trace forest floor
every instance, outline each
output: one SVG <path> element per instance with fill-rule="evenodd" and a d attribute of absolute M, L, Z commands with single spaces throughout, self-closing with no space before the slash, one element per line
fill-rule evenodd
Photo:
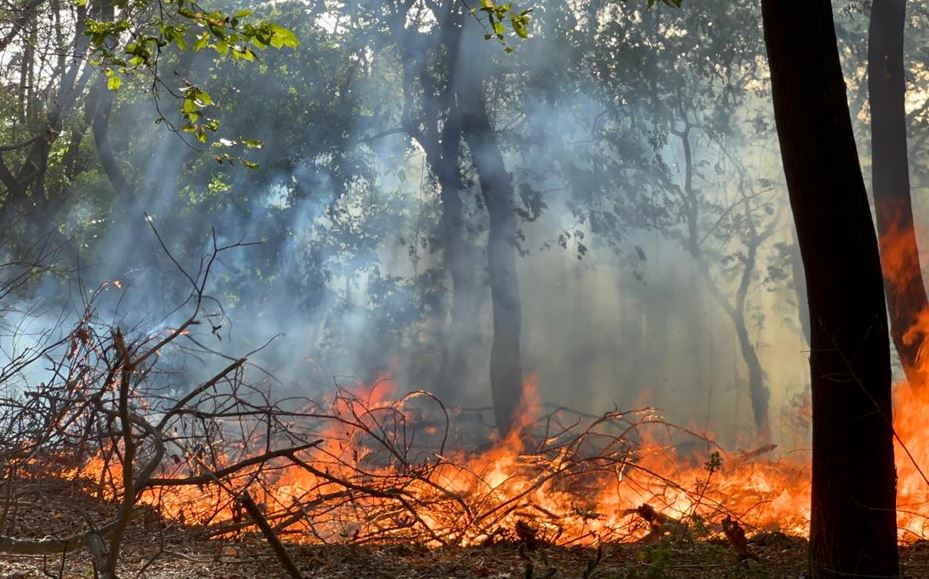
<path fill-rule="evenodd" d="M 590 548 L 569 548 L 501 542 L 487 547 L 451 547 L 431 549 L 416 545 L 369 546 L 348 544 L 328 546 L 289 544 L 288 550 L 305 577 L 324 579 L 470 579 L 474 578 L 519 579 L 574 579 L 756 577 L 803 578 L 806 564 L 806 541 L 779 533 L 761 533 L 749 539 L 747 553 L 754 558 L 742 560 L 727 538 L 697 538 L 687 532 L 675 532 L 634 544 L 606 544 L 600 552 Z M 288 577 L 261 534 L 245 534 L 233 540 L 210 540 L 207 528 L 190 527 L 161 519 L 151 509 L 143 509 L 130 526 L 120 559 L 120 577 L 229 579 Z M 3 511 L 3 533 L 21 538 L 66 535 L 85 527 L 88 520 L 105 520 L 113 506 L 80 493 L 74 495 L 72 484 L 53 479 L 17 483 L 15 493 L 0 482 L 0 495 L 14 498 Z M 89 554 L 83 550 L 63 555 L 15 555 L 0 553 L 0 579 L 21 579 L 37 577 L 92 578 L 94 574 Z M 929 577 L 929 541 L 904 547 L 901 551 L 904 577 Z"/>
<path fill-rule="evenodd" d="M 765 535 L 763 540 L 751 541 L 750 547 L 759 560 L 739 561 L 728 545 L 717 541 L 700 541 L 678 544 L 643 545 L 639 544 L 609 545 L 603 548 L 602 558 L 586 576 L 597 555 L 592 549 L 541 547 L 528 551 L 512 544 L 501 544 L 488 547 L 429 549 L 408 545 L 375 548 L 349 545 L 321 546 L 291 545 L 290 552 L 305 577 L 324 579 L 454 579 L 491 578 L 501 579 L 548 578 L 582 579 L 657 578 L 802 578 L 805 572 L 805 541 L 780 535 Z M 202 540 L 180 532 L 166 536 L 155 544 L 141 536 L 134 537 L 126 546 L 120 565 L 121 577 L 232 579 L 286 577 L 274 555 L 259 536 L 250 536 L 236 542 Z M 93 578 L 91 563 L 85 552 L 64 556 L 0 556 L 0 577 L 10 579 L 41 577 Z M 929 545 L 913 545 L 902 549 L 903 577 L 929 577 Z M 527 570 L 527 558 L 531 561 L 532 571 Z"/>
<path fill-rule="evenodd" d="M 307 578 L 333 579 L 378 578 L 392 579 L 551 578 L 583 578 L 598 554 L 592 549 L 543 547 L 527 550 L 513 544 L 500 544 L 488 547 L 430 549 L 405 545 L 377 548 L 351 545 L 315 546 L 294 545 L 289 547 L 292 557 Z M 697 541 L 689 544 L 633 545 L 612 545 L 604 547 L 602 557 L 588 578 L 719 577 L 803 577 L 805 542 L 783 536 L 765 545 L 751 545 L 759 561 L 739 562 L 726 544 L 710 541 Z M 260 536 L 250 536 L 235 542 L 200 540 L 180 532 L 166 536 L 155 545 L 139 536 L 127 543 L 120 565 L 121 577 L 182 578 L 205 577 L 218 578 L 286 577 L 274 555 Z M 63 564 L 61 556 L 0 556 L 0 577 L 21 579 L 36 577 L 93 577 L 90 559 L 84 552 L 65 556 Z M 929 551 L 924 551 L 923 560 L 929 560 Z M 531 560 L 532 572 L 526 570 Z"/>

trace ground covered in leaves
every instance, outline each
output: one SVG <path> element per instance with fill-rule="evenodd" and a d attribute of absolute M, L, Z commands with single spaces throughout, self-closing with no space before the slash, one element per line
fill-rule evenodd
<path fill-rule="evenodd" d="M 805 541 L 774 534 L 760 536 L 749 543 L 759 560 L 739 561 L 728 545 L 714 541 L 676 542 L 668 541 L 650 545 L 612 545 L 604 547 L 599 563 L 595 550 L 540 547 L 529 551 L 511 543 L 489 547 L 431 550 L 414 546 L 397 546 L 381 548 L 348 545 L 330 546 L 291 546 L 292 554 L 306 577 L 328 579 L 382 578 L 386 579 L 557 578 L 703 578 L 718 577 L 741 578 L 799 578 L 804 576 Z M 286 577 L 274 556 L 260 537 L 248 537 L 236 542 L 198 540 L 193 536 L 177 533 L 153 544 L 140 538 L 128 545 L 120 567 L 123 577 L 178 578 L 255 578 Z M 72 553 L 64 557 L 0 555 L 0 577 L 21 579 L 37 577 L 94 577 L 90 562 L 84 553 Z M 917 544 L 903 549 L 904 577 L 926 577 L 929 572 L 929 544 Z"/>
<path fill-rule="evenodd" d="M 804 564 L 804 542 L 781 536 L 769 536 L 763 543 L 752 544 L 760 561 L 739 561 L 728 545 L 712 541 L 682 542 L 663 541 L 652 545 L 613 545 L 604 547 L 599 562 L 597 551 L 590 549 L 569 549 L 540 546 L 530 550 L 516 544 L 502 544 L 489 547 L 430 549 L 403 545 L 379 548 L 349 545 L 327 546 L 291 546 L 291 553 L 306 577 L 331 579 L 376 578 L 402 579 L 451 578 L 508 578 L 733 577 L 802 577 Z M 236 542 L 198 541 L 179 533 L 155 544 L 139 540 L 128 545 L 120 566 L 123 577 L 187 578 L 194 577 L 236 578 L 253 577 L 286 577 L 273 554 L 260 537 L 248 537 Z M 90 559 L 83 552 L 64 556 L 3 556 L 0 560 L 0 576 L 9 578 L 44 577 L 93 577 Z"/>

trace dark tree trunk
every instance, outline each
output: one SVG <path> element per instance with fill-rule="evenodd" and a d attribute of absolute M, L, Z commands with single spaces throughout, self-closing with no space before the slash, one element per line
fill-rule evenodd
<path fill-rule="evenodd" d="M 521 327 L 521 308 L 516 264 L 517 250 L 516 244 L 517 226 L 514 208 L 514 189 L 488 116 L 483 88 L 483 77 L 477 69 L 480 59 L 471 54 L 459 62 L 460 72 L 456 91 L 462 126 L 462 133 L 471 153 L 472 160 L 477 173 L 489 219 L 487 254 L 493 316 L 493 337 L 490 366 L 490 379 L 496 424 L 502 434 L 508 433 L 514 425 L 514 416 L 522 399 L 522 370 L 520 349 Z"/>
<path fill-rule="evenodd" d="M 109 120 L 115 98 L 115 93 L 108 89 L 105 75 L 101 70 L 97 76 L 97 81 L 93 89 L 93 106 L 92 129 L 98 156 L 105 174 L 124 206 L 124 210 L 128 212 L 133 210 L 135 195 L 131 185 L 120 167 L 109 138 Z M 115 17 L 115 9 L 113 0 L 101 0 L 98 6 L 100 20 L 111 23 Z"/>
<path fill-rule="evenodd" d="M 741 353 L 748 372 L 748 378 L 749 392 L 756 432 L 759 441 L 767 443 L 771 440 L 771 434 L 769 416 L 769 407 L 770 393 L 765 384 L 766 376 L 754 345 L 750 337 L 744 314 L 740 309 L 732 320 L 739 343 Z"/>
<path fill-rule="evenodd" d="M 0 222 L 9 228 L 9 221 L 15 215 L 25 213 L 30 201 L 27 196 L 29 189 L 33 191 L 33 201 L 44 195 L 44 177 L 52 145 L 61 131 L 64 117 L 74 108 L 83 92 L 92 71 L 92 67 L 84 65 L 84 57 L 89 45 L 89 36 L 83 33 L 87 17 L 87 5 L 76 6 L 76 20 L 74 24 L 73 52 L 69 51 L 74 57 L 70 66 L 61 73 L 61 78 L 56 95 L 38 133 L 21 146 L 26 149 L 25 159 L 16 171 L 6 165 L 0 154 L 0 180 L 7 191 L 0 209 Z"/>
<path fill-rule="evenodd" d="M 136 196 L 132 187 L 121 168 L 112 147 L 109 137 L 109 119 L 115 96 L 113 92 L 107 88 L 105 76 L 100 72 L 94 91 L 94 109 L 92 121 L 92 129 L 98 157 L 105 174 L 113 187 L 123 205 L 124 210 L 129 211 L 134 210 Z"/>
<path fill-rule="evenodd" d="M 450 322 L 445 332 L 438 391 L 453 401 L 462 392 L 468 375 L 470 354 L 479 340 L 479 289 L 482 283 L 475 274 L 476 255 L 467 230 L 465 209 L 462 197 L 461 152 L 462 130 L 461 117 L 454 97 L 455 84 L 458 72 L 458 58 L 464 14 L 453 0 L 448 0 L 443 5 L 441 36 L 438 49 L 444 80 L 440 93 L 433 103 L 425 103 L 426 110 L 432 109 L 434 119 L 427 119 L 436 126 L 435 154 L 431 156 L 430 166 L 439 185 L 442 213 L 438 238 L 451 283 L 451 301 Z"/>
<path fill-rule="evenodd" d="M 799 243 L 794 232 L 794 242 L 791 247 L 791 253 L 790 257 L 792 276 L 792 283 L 793 289 L 796 295 L 798 310 L 798 319 L 801 333 L 807 346 L 811 343 L 811 334 L 809 306 L 807 299 L 807 289 L 803 267 L 802 257 L 800 252 Z"/>
<path fill-rule="evenodd" d="M 404 61 L 404 82 L 408 99 L 421 98 L 420 107 L 405 114 L 404 129 L 422 147 L 429 170 L 438 188 L 441 207 L 441 217 L 435 231 L 436 244 L 441 253 L 442 270 L 449 282 L 446 302 L 450 307 L 441 314 L 450 313 L 450 321 L 442 326 L 438 338 L 441 348 L 440 358 L 430 377 L 432 391 L 446 402 L 455 402 L 460 396 L 469 374 L 469 363 L 474 347 L 480 340 L 479 321 L 482 281 L 477 274 L 477 257 L 474 245 L 469 240 L 465 207 L 462 197 L 464 189 L 461 167 L 462 139 L 461 122 L 454 96 L 454 90 L 462 25 L 465 15 L 454 0 L 445 0 L 431 9 L 439 25 L 433 36 L 423 37 L 410 30 L 405 12 L 398 12 L 393 30 Z"/>
<path fill-rule="evenodd" d="M 441 388 L 452 397 L 459 396 L 468 375 L 468 360 L 479 339 L 478 315 L 480 310 L 478 301 L 481 282 L 476 276 L 474 248 L 470 242 L 465 220 L 464 206 L 461 195 L 462 185 L 459 162 L 461 127 L 457 111 L 454 107 L 449 112 L 442 133 L 442 157 L 437 168 L 437 177 L 441 193 L 442 210 L 440 240 L 451 283 L 451 312 L 440 372 Z"/>
<path fill-rule="evenodd" d="M 478 274 L 476 250 L 470 239 L 462 194 L 464 190 L 460 166 L 461 160 L 462 120 L 455 97 L 455 84 L 458 73 L 458 62 L 462 31 L 465 15 L 454 0 L 447 0 L 446 5 L 447 13 L 444 24 L 441 50 L 445 66 L 446 97 L 442 102 L 447 114 L 441 133 L 441 160 L 436 169 L 442 200 L 441 241 L 452 287 L 452 299 L 449 325 L 446 332 L 446 342 L 439 379 L 453 396 L 460 395 L 470 374 L 469 364 L 480 341 L 479 315 L 483 281 Z"/>
<path fill-rule="evenodd" d="M 771 74 L 774 108 L 782 158 L 805 271 L 811 319 L 811 374 L 813 415 L 812 506 L 810 544 L 811 577 L 877 576 L 894 578 L 899 573 L 895 517 L 895 477 L 892 439 L 889 340 L 877 241 L 856 150 L 837 47 L 831 5 L 828 0 L 801 2 L 763 0 L 762 8 L 766 43 Z"/>
<path fill-rule="evenodd" d="M 919 353 L 925 341 L 925 333 L 914 330 L 921 316 L 929 314 L 929 304 L 921 272 L 911 201 L 907 149 L 903 52 L 906 0 L 883 0 L 872 5 L 869 34 L 868 83 L 871 111 L 872 186 L 881 251 L 885 288 L 890 316 L 891 335 L 910 386 L 921 388 L 927 384 L 927 368 L 921 368 Z"/>

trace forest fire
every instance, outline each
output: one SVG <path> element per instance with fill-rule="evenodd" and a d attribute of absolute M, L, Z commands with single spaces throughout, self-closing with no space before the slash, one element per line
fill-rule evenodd
<path fill-rule="evenodd" d="M 543 416 L 532 382 L 527 382 L 527 404 L 519 413 L 519 428 L 481 451 L 446 450 L 434 432 L 430 441 L 417 446 L 411 402 L 429 397 L 418 393 L 394 400 L 389 382 L 381 381 L 374 388 L 342 391 L 332 404 L 316 446 L 240 469 L 227 484 L 178 485 L 197 470 L 180 466 L 145 492 L 140 502 L 157 507 L 163 515 L 188 524 L 210 526 L 218 537 L 248 528 L 232 487 L 251 492 L 277 530 L 292 541 L 309 543 L 423 541 L 434 546 L 488 544 L 498 540 L 525 538 L 566 546 L 643 540 L 651 533 L 669 532 L 667 525 L 700 523 L 711 533 L 721 533 L 721 521 L 728 515 L 752 532 L 777 531 L 801 537 L 808 532 L 810 508 L 809 466 L 803 452 L 772 461 L 770 445 L 753 452 L 729 453 L 660 419 L 652 409 L 607 414 L 588 425 L 561 422 L 570 416 L 562 410 Z M 907 543 L 927 536 L 929 486 L 920 465 L 929 463 L 929 443 L 922 421 L 928 399 L 901 383 L 895 392 L 899 489 L 899 539 Z M 98 457 L 70 475 L 117 483 L 105 488 L 120 488 L 119 469 Z M 704 461 L 679 454 L 669 441 L 674 430 L 705 443 Z M 186 465 L 195 465 L 198 459 L 189 456 Z"/>
<path fill-rule="evenodd" d="M 656 577 L 725 576 L 894 577 L 929 568 L 929 302 L 917 235 L 925 223 L 929 146 L 929 2 L 692 2 L 688 0 L 479 2 L 448 0 L 345 2 L 148 2 L 7 0 L 0 13 L 0 197 L 0 576 L 20 576 L 20 556 L 47 576 L 251 576 L 216 566 L 269 560 L 291 579 L 378 577 Z M 316 560 L 330 553 L 376 559 L 376 572 L 319 573 Z M 47 568 L 49 555 L 60 557 L 57 575 Z"/>
<path fill-rule="evenodd" d="M 900 539 L 906 542 L 925 538 L 929 532 L 929 482 L 925 469 L 929 461 L 929 435 L 925 427 L 925 419 L 929 406 L 929 393 L 924 389 L 911 388 L 906 382 L 896 385 L 894 396 L 894 424 L 897 437 L 895 444 L 895 451 L 897 470 L 898 515 L 897 516 Z"/>
<path fill-rule="evenodd" d="M 315 413 L 325 426 L 314 431 L 318 445 L 239 470 L 223 484 L 176 484 L 197 474 L 197 457 L 192 457 L 164 478 L 155 479 L 141 501 L 157 507 L 166 516 L 189 524 L 211 524 L 219 535 L 243 529 L 243 517 L 233 496 L 246 488 L 262 506 L 270 522 L 291 540 L 303 542 L 380 542 L 417 540 L 436 546 L 447 544 L 475 545 L 532 535 L 533 539 L 559 545 L 592 545 L 604 542 L 639 540 L 670 525 L 696 523 L 718 533 L 721 520 L 728 515 L 753 531 L 775 530 L 798 535 L 806 532 L 809 516 L 808 470 L 803 459 L 770 460 L 770 445 L 755 452 L 727 453 L 710 441 L 670 425 L 648 408 L 626 413 L 612 412 L 584 424 L 563 409 L 544 416 L 530 380 L 516 430 L 484 449 L 472 452 L 445 448 L 446 428 L 418 442 L 414 403 L 433 399 L 419 392 L 392 401 L 387 381 L 367 390 L 342 391 L 330 406 L 330 414 Z M 97 458 L 71 474 L 119 483 L 119 469 Z M 702 457 L 679 455 L 671 441 L 679 434 L 706 447 Z M 220 459 L 225 466 L 245 459 Z"/>

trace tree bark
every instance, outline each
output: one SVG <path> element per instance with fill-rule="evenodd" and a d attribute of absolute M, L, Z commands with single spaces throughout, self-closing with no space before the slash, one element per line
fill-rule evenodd
<path fill-rule="evenodd" d="M 460 72 L 456 86 L 463 136 L 469 148 L 489 218 L 487 254 L 493 316 L 493 336 L 490 366 L 490 379 L 496 424 L 502 435 L 508 434 L 514 425 L 514 418 L 522 399 L 522 371 L 520 347 L 521 331 L 521 308 L 516 263 L 517 222 L 514 207 L 514 189 L 488 116 L 483 87 L 484 77 L 478 69 L 480 59 L 471 54 L 458 62 Z"/>
<path fill-rule="evenodd" d="M 811 319 L 811 373 L 813 416 L 812 503 L 810 543 L 810 573 L 813 578 L 856 576 L 896 577 L 899 573 L 895 517 L 895 477 L 892 440 L 889 338 L 877 241 L 856 150 L 837 47 L 830 1 L 793 2 L 762 0 L 762 10 L 767 51 L 771 73 L 774 108 L 782 158 L 805 271 Z"/>
<path fill-rule="evenodd" d="M 871 115 L 872 186 L 892 338 L 908 381 L 913 388 L 926 386 L 929 368 L 921 368 L 920 355 L 926 335 L 919 321 L 929 315 L 929 304 L 921 272 L 911 201 L 907 147 L 903 50 L 906 0 L 885 0 L 872 6 L 869 31 L 868 78 Z"/>
<path fill-rule="evenodd" d="M 792 287 L 796 295 L 798 310 L 798 321 L 801 334 L 807 346 L 811 343 L 811 329 L 809 307 L 807 299 L 807 288 L 803 268 L 803 264 L 798 241 L 794 232 L 793 238 L 793 243 L 790 250 L 790 261 L 792 277 Z"/>

